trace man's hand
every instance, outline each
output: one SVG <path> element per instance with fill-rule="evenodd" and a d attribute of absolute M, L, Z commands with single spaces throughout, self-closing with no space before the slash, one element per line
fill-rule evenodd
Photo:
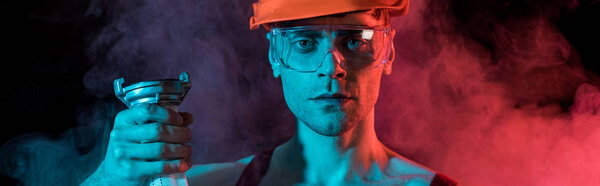
<path fill-rule="evenodd" d="M 141 104 L 131 108 L 119 112 L 115 120 L 114 128 L 111 133 L 107 152 L 104 160 L 96 172 L 83 183 L 98 184 L 97 182 L 112 183 L 123 183 L 138 184 L 143 183 L 145 178 L 156 175 L 184 172 L 188 170 L 191 166 L 191 146 L 182 143 L 187 143 L 191 141 L 192 134 L 191 130 L 186 127 L 192 123 L 192 116 L 188 113 L 180 113 L 155 104 Z"/>

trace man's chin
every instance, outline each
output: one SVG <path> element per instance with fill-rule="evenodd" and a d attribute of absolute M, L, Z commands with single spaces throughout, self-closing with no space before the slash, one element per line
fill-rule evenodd
<path fill-rule="evenodd" d="M 344 120 L 342 123 L 341 121 L 335 122 L 304 122 L 306 126 L 316 133 L 325 136 L 333 137 L 338 136 L 340 136 L 346 133 L 356 126 L 356 122 L 348 122 Z"/>

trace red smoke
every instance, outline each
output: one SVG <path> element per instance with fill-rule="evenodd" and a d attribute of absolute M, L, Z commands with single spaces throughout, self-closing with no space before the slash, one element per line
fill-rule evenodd
<path fill-rule="evenodd" d="M 398 31 L 395 45 L 398 52 L 392 75 L 383 79 L 382 92 L 376 112 L 378 135 L 389 146 L 412 159 L 452 176 L 464 185 L 592 185 L 600 183 L 600 124 L 596 111 L 600 105 L 599 99 L 600 91 L 594 85 L 595 76 L 584 71 L 577 53 L 553 23 L 554 16 L 570 2 L 561 1 L 538 3 L 521 1 L 493 2 L 437 1 L 433 2 L 413 1 L 409 15 L 392 21 Z M 511 9 L 511 3 L 520 3 L 520 9 Z"/>

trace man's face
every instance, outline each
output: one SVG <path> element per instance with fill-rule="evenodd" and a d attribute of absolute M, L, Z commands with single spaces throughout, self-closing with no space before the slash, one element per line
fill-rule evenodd
<path fill-rule="evenodd" d="M 391 73 L 391 61 L 379 67 L 353 71 L 342 68 L 337 61 L 342 57 L 348 58 L 348 56 L 335 56 L 336 52 L 330 52 L 323 56 L 321 65 L 315 72 L 300 72 L 284 67 L 270 56 L 272 66 L 275 76 L 281 76 L 283 90 L 286 103 L 297 119 L 301 121 L 314 131 L 322 135 L 335 136 L 342 134 L 351 129 L 371 112 L 377 100 L 382 73 Z M 349 13 L 342 17 L 323 17 L 303 20 L 295 22 L 293 26 L 316 25 L 355 25 L 372 27 L 383 25 L 386 21 L 382 18 L 378 20 L 372 14 L 365 12 Z M 338 35 L 332 33 L 326 38 L 320 40 L 330 44 L 337 42 Z M 309 60 L 313 58 L 289 59 L 292 60 Z"/>

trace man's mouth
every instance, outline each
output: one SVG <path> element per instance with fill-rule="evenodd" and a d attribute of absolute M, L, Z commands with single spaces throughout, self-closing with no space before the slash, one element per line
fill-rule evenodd
<path fill-rule="evenodd" d="M 355 98 L 347 94 L 339 93 L 324 93 L 315 97 L 310 99 L 310 100 L 321 103 L 341 103 L 353 100 Z"/>

